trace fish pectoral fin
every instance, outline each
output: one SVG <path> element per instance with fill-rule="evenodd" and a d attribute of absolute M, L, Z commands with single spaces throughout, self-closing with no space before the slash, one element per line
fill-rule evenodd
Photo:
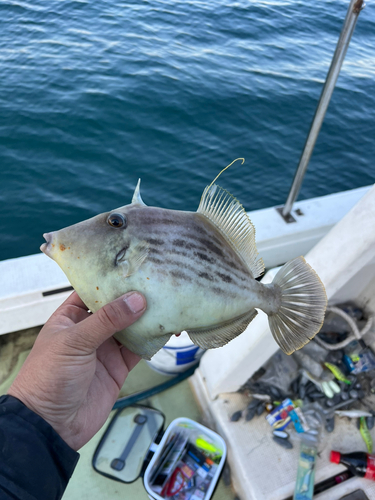
<path fill-rule="evenodd" d="M 118 332 L 115 336 L 121 343 L 131 351 L 146 360 L 150 360 L 168 341 L 172 334 L 168 333 L 159 337 L 150 338 L 144 341 L 138 342 L 134 339 L 129 338 L 127 334 L 122 332 Z"/>
<path fill-rule="evenodd" d="M 129 248 L 126 253 L 126 259 L 123 263 L 126 265 L 125 278 L 126 278 L 134 274 L 141 266 L 147 257 L 149 253 L 150 244 L 146 241 L 141 241 L 134 246 Z"/>
<path fill-rule="evenodd" d="M 257 314 L 257 310 L 253 309 L 248 312 L 238 317 L 215 326 L 195 329 L 185 329 L 194 344 L 204 349 L 218 348 L 223 346 L 243 332 L 251 321 L 254 319 Z"/>

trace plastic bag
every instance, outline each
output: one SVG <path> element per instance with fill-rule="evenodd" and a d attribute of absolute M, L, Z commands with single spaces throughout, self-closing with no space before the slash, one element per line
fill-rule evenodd
<path fill-rule="evenodd" d="M 274 386 L 280 389 L 286 394 L 291 383 L 297 376 L 299 367 L 293 358 L 281 351 L 277 351 L 270 359 L 264 367 L 266 372 L 259 380 L 263 383 Z"/>

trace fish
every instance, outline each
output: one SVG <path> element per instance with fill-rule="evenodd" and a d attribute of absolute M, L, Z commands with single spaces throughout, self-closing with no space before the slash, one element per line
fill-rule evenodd
<path fill-rule="evenodd" d="M 340 417 L 356 418 L 365 417 L 370 417 L 373 415 L 369 412 L 360 410 L 337 410 L 333 413 L 337 414 Z"/>
<path fill-rule="evenodd" d="M 254 393 L 253 392 L 252 397 L 259 402 L 260 401 L 266 402 L 270 402 L 272 397 L 267 394 Z"/>
<path fill-rule="evenodd" d="M 285 353 L 290 354 L 305 345 L 321 329 L 327 303 L 325 289 L 317 274 L 302 256 L 287 262 L 278 272 L 271 284 L 264 284 L 257 280 L 264 272 L 264 264 L 257 251 L 255 239 L 255 228 L 240 202 L 226 190 L 213 182 L 204 189 L 197 212 L 180 211 L 148 206 L 142 201 L 139 179 L 130 204 L 98 215 L 63 229 L 43 234 L 46 241 L 40 249 L 61 267 L 73 287 L 91 312 L 95 312 L 108 303 L 129 291 L 136 290 L 143 293 L 147 301 L 147 310 L 135 324 L 115 334 L 115 339 L 147 361 L 166 344 L 171 336 L 186 331 L 192 342 L 203 349 L 220 348 L 245 331 L 260 309 L 268 315 L 269 326 L 275 341 Z"/>

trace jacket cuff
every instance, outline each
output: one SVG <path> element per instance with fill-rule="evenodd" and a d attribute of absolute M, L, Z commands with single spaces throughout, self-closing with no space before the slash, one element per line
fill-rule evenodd
<path fill-rule="evenodd" d="M 2 485 L 4 490 L 14 494 L 17 498 L 56 499 L 60 499 L 64 491 L 79 459 L 79 454 L 71 448 L 45 420 L 27 407 L 18 399 L 9 395 L 0 396 L 0 492 Z"/>

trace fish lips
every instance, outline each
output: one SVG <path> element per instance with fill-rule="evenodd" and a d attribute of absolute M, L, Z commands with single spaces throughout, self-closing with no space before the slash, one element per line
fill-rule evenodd
<path fill-rule="evenodd" d="M 62 243 L 60 234 L 60 231 L 54 231 L 56 232 L 44 233 L 43 236 L 47 242 L 42 244 L 39 248 L 42 252 L 53 260 L 57 261 L 61 256 L 62 252 L 67 248 L 66 244 Z"/>
<path fill-rule="evenodd" d="M 40 250 L 48 256 L 51 257 L 51 253 L 54 245 L 52 244 L 53 236 L 54 233 L 52 232 L 50 233 L 44 233 L 43 235 L 44 239 L 45 237 L 46 243 L 44 243 L 40 246 Z"/>

